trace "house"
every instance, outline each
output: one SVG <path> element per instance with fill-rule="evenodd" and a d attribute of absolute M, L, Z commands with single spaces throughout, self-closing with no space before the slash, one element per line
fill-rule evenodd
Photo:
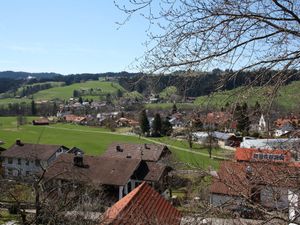
<path fill-rule="evenodd" d="M 47 118 L 43 118 L 43 117 L 36 120 L 33 120 L 32 123 L 34 125 L 49 125 L 49 120 Z"/>
<path fill-rule="evenodd" d="M 164 191 L 165 187 L 159 185 L 164 184 L 166 177 L 167 169 L 164 165 L 152 162 L 146 162 L 140 159 L 128 157 L 123 158 L 119 157 L 97 156 L 84 156 L 80 154 L 75 155 L 71 154 L 62 154 L 57 159 L 47 170 L 45 174 L 46 179 L 45 186 L 49 185 L 57 188 L 58 193 L 62 193 L 64 188 L 65 190 L 68 183 L 71 189 L 77 188 L 73 186 L 89 186 L 96 190 L 105 187 L 109 189 L 110 199 L 120 199 L 127 194 L 143 181 L 147 182 L 154 186 L 159 190 Z"/>
<path fill-rule="evenodd" d="M 118 127 L 134 127 L 139 125 L 139 122 L 132 119 L 127 118 L 123 117 L 119 118 L 116 122 Z"/>
<path fill-rule="evenodd" d="M 279 128 L 275 129 L 274 134 L 275 137 L 280 137 L 285 135 L 293 131 L 295 131 L 295 129 L 293 125 L 289 122 L 286 123 Z"/>
<path fill-rule="evenodd" d="M 184 124 L 183 115 L 179 113 L 175 113 L 177 114 L 173 114 L 171 118 L 169 120 L 170 123 L 174 129 L 176 128 L 180 128 L 184 126 Z"/>
<path fill-rule="evenodd" d="M 143 182 L 131 192 L 108 209 L 105 213 L 100 224 L 103 225 L 118 225 L 120 224 L 124 225 L 139 224 L 180 225 L 182 216 L 179 210 L 174 207 L 165 199 L 145 182 Z"/>
<path fill-rule="evenodd" d="M 234 134 L 230 133 L 226 133 L 215 131 L 210 135 L 217 141 L 219 146 L 224 148 L 226 146 L 232 147 L 236 147 L 239 146 L 240 142 L 239 140 Z"/>
<path fill-rule="evenodd" d="M 235 159 L 238 161 L 251 162 L 259 162 L 257 161 L 264 162 L 283 162 L 290 163 L 292 159 L 292 155 L 290 151 L 286 150 L 275 150 L 265 149 L 245 148 L 236 148 L 235 155 Z"/>
<path fill-rule="evenodd" d="M 241 207 L 246 208 L 249 201 L 253 204 L 258 204 L 267 210 L 271 210 L 284 212 L 288 211 L 293 212 L 299 203 L 299 184 L 298 179 L 300 168 L 280 163 L 252 162 L 239 162 L 225 161 L 221 163 L 218 173 L 213 179 L 210 189 L 210 201 L 212 205 L 236 211 Z"/>
<path fill-rule="evenodd" d="M 203 125 L 203 128 L 206 129 L 215 130 L 215 129 L 227 131 L 233 131 L 236 129 L 236 125 L 237 125 L 236 121 L 232 120 L 233 116 L 233 115 L 227 112 L 209 112 L 211 113 L 207 113 L 205 116 L 201 116 L 201 119 L 200 119 Z"/>
<path fill-rule="evenodd" d="M 300 124 L 300 119 L 295 116 L 291 116 L 284 118 L 280 118 L 275 121 L 274 123 L 277 128 L 279 128 L 283 126 L 288 123 L 292 124 L 294 127 L 298 127 Z"/>
<path fill-rule="evenodd" d="M 228 147 L 235 147 L 239 146 L 240 142 L 240 139 L 233 134 L 231 133 L 226 133 L 215 131 L 211 132 L 195 132 L 192 134 L 195 140 L 202 144 L 208 142 L 210 135 L 214 143 L 217 142 L 218 145 L 223 148 Z"/>
<path fill-rule="evenodd" d="M 287 138 L 267 139 L 250 139 L 244 138 L 240 146 L 242 148 L 251 148 L 270 149 L 274 149 L 291 150 L 295 150 L 295 152 L 300 145 L 300 138 Z"/>
<path fill-rule="evenodd" d="M 69 114 L 71 115 L 66 115 L 63 117 L 66 122 L 80 124 L 84 123 L 85 120 L 86 122 L 86 117 L 73 115 L 74 114 Z"/>
<path fill-rule="evenodd" d="M 38 173 L 43 169 L 47 168 L 60 154 L 66 152 L 67 148 L 63 146 L 55 145 L 36 144 L 24 143 L 20 140 L 16 140 L 16 143 L 11 147 L 5 151 L 1 155 L 2 161 L 2 165 L 4 169 L 4 176 L 9 177 L 21 179 L 34 175 Z"/>
<path fill-rule="evenodd" d="M 109 147 L 105 152 L 103 155 L 104 156 L 110 157 L 125 158 L 129 157 L 133 159 L 141 159 L 145 161 L 155 162 L 164 161 L 168 159 L 168 157 L 171 153 L 167 146 L 155 144 L 143 144 L 121 143 L 114 143 L 109 146 Z"/>

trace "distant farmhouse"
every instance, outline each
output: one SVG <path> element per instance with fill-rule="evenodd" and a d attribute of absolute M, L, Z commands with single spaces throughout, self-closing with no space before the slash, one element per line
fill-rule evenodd
<path fill-rule="evenodd" d="M 67 148 L 63 146 L 56 145 L 34 144 L 24 143 L 20 140 L 17 140 L 15 144 L 1 154 L 2 162 L 2 166 L 4 169 L 4 176 L 9 177 L 21 179 L 34 175 L 38 173 L 49 166 L 60 154 L 66 152 Z"/>

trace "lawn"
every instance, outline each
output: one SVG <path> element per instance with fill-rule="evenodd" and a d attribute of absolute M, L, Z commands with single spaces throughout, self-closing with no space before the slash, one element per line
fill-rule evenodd
<path fill-rule="evenodd" d="M 195 104 L 203 108 L 204 107 L 210 106 L 218 108 L 225 107 L 226 103 L 245 102 L 250 106 L 254 106 L 257 100 L 262 106 L 267 106 L 268 101 L 272 100 L 271 96 L 273 87 L 268 87 L 254 87 L 248 88 L 240 87 L 232 90 L 216 92 L 209 96 L 201 96 L 196 99 Z M 280 87 L 278 91 L 274 100 L 275 105 L 279 106 L 282 109 L 288 111 L 295 110 L 299 110 L 300 100 L 300 91 L 299 93 L 300 85 L 300 81 L 296 81 L 287 85 Z"/>
<path fill-rule="evenodd" d="M 68 124 L 57 124 L 49 126 L 34 126 L 30 124 L 25 125 L 18 128 L 16 126 L 16 118 L 12 117 L 0 117 L 0 140 L 5 142 L 4 147 L 8 148 L 14 143 L 16 139 L 21 139 L 23 142 L 49 144 L 64 145 L 70 148 L 75 146 L 84 150 L 89 155 L 101 155 L 111 143 L 118 142 L 129 143 L 150 143 L 154 141 L 163 143 L 174 146 L 176 148 L 170 148 L 176 158 L 181 162 L 194 166 L 207 168 L 209 166 L 217 167 L 219 161 L 211 159 L 207 156 L 207 150 L 196 145 L 194 146 L 193 151 L 199 151 L 203 153 L 199 154 L 196 154 L 189 151 L 186 142 L 165 138 L 153 138 L 145 139 L 130 135 L 126 135 L 122 133 L 113 133 L 106 129 Z M 34 118 L 28 118 L 27 121 L 30 121 Z"/>
<path fill-rule="evenodd" d="M 62 99 L 60 100 L 68 99 L 73 96 L 73 91 L 76 90 L 93 89 L 97 89 L 97 88 L 101 89 L 101 95 L 105 95 L 109 93 L 111 94 L 115 94 L 119 88 L 122 91 L 126 91 L 119 84 L 111 82 L 97 81 L 86 81 L 88 82 L 80 83 L 76 83 L 71 85 L 60 87 L 56 87 L 41 91 L 34 94 L 34 99 L 41 100 Z"/>

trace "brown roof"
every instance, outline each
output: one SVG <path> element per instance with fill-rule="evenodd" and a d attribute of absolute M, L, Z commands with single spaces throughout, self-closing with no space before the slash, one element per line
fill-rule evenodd
<path fill-rule="evenodd" d="M 163 151 L 167 151 L 167 147 L 163 145 L 153 144 L 137 144 L 119 143 L 115 143 L 109 146 L 109 147 L 103 155 L 104 156 L 110 157 L 125 158 L 129 156 L 132 158 L 145 160 L 148 161 L 158 161 L 162 157 L 165 152 Z M 120 151 L 117 150 L 117 146 L 120 146 Z"/>
<path fill-rule="evenodd" d="M 21 145 L 16 144 L 11 147 L 5 151 L 1 154 L 2 157 L 17 158 L 19 158 L 33 160 L 37 159 L 46 161 L 47 160 L 53 155 L 57 152 L 58 149 L 62 147 L 63 146 L 56 145 L 36 144 L 25 143 L 21 143 Z"/>
<path fill-rule="evenodd" d="M 148 181 L 159 181 L 160 179 L 163 175 L 167 168 L 164 164 L 157 163 L 155 162 L 151 162 L 147 161 L 146 164 L 149 170 L 149 171 L 146 176 L 145 176 L 143 180 Z"/>
<path fill-rule="evenodd" d="M 181 213 L 174 207 L 165 199 L 145 182 L 140 185 L 106 211 L 103 222 L 100 224 L 113 225 L 126 225 L 137 224 L 144 225 L 148 224 L 171 225 L 179 225 L 181 220 Z"/>
<path fill-rule="evenodd" d="M 227 195 L 240 196 L 249 196 L 252 185 L 260 185 L 278 187 L 297 187 L 299 184 L 298 178 L 300 174 L 300 169 L 296 167 L 283 163 L 281 164 L 277 163 L 255 162 L 239 162 L 223 161 L 219 169 L 218 176 L 213 178 L 213 182 L 210 188 L 211 193 Z M 247 176 L 247 168 L 252 171 L 250 176 Z"/>
<path fill-rule="evenodd" d="M 138 167 L 141 161 L 137 159 L 128 159 L 116 158 L 89 156 L 83 156 L 83 161 L 85 165 L 89 166 L 86 168 L 74 166 L 73 162 L 74 156 L 73 154 L 61 154 L 58 158 L 47 170 L 45 176 L 49 179 L 53 179 L 53 178 L 65 180 L 74 180 L 80 182 L 86 182 L 90 184 L 97 185 L 103 184 L 120 186 L 125 185 Z"/>

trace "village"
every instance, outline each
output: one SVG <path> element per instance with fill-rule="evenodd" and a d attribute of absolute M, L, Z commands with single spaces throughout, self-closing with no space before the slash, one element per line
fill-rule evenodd
<path fill-rule="evenodd" d="M 228 108 L 220 111 L 198 112 L 178 109 L 175 102 L 171 110 L 116 111 L 106 107 L 106 103 L 82 102 L 72 98 L 67 105 L 59 105 L 60 109 L 55 115 L 35 118 L 32 122 L 25 119 L 16 119 L 30 126 L 42 127 L 60 123 L 86 127 L 105 127 L 113 132 L 118 129 L 133 136 L 158 137 L 167 136 L 174 140 L 187 142 L 191 150 L 193 145 L 205 146 L 210 157 L 218 161 L 218 166 L 214 168 L 179 167 L 172 157 L 172 147 L 162 144 L 145 143 L 141 144 L 131 143 L 112 143 L 100 156 L 91 156 L 76 146 L 71 146 L 27 143 L 18 138 L 10 148 L 1 150 L 2 172 L 1 183 L 9 183 L 13 186 L 21 184 L 28 187 L 33 186 L 40 197 L 39 202 L 26 204 L 15 196 L 16 201 L 2 202 L 2 207 L 6 207 L 10 212 L 22 215 L 23 222 L 34 214 L 41 213 L 42 205 L 47 202 L 48 206 L 56 202 L 64 206 L 69 219 L 80 217 L 87 221 L 101 221 L 100 224 L 133 223 L 140 220 L 155 220 L 160 224 L 234 224 L 238 221 L 245 221 L 249 224 L 255 224 L 261 220 L 275 215 L 281 218 L 298 218 L 298 177 L 300 170 L 300 161 L 299 154 L 300 140 L 299 136 L 300 120 L 299 115 L 276 116 L 264 115 L 259 106 L 249 108 L 238 105 L 233 112 Z M 216 212 L 201 215 L 204 201 L 206 207 L 222 210 L 223 217 L 216 216 Z M 212 155 L 212 148 L 221 148 L 227 153 L 219 157 Z M 260 212 L 259 207 L 264 207 L 267 213 Z M 72 200 L 72 207 L 63 205 Z M 87 211 L 91 213 L 87 218 L 82 214 Z M 93 115 L 83 113 L 94 109 Z M 1 144 L 5 143 L 6 139 L 1 139 Z M 141 215 L 139 211 L 145 211 L 145 215 Z M 211 180 L 203 185 L 205 179 Z M 54 212 L 61 217 L 61 212 Z M 38 203 L 41 209 L 35 208 Z M 278 224 L 272 220 L 270 224 Z M 152 200 L 145 200 L 146 196 Z"/>

